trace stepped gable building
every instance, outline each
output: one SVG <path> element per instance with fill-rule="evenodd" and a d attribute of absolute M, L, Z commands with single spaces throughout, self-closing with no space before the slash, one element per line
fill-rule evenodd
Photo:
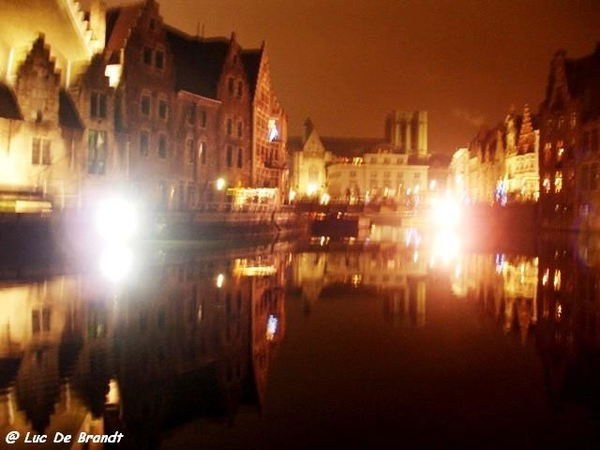
<path fill-rule="evenodd" d="M 513 108 L 507 115 L 504 120 L 492 128 L 482 128 L 469 144 L 468 148 L 461 149 L 456 152 L 450 167 L 450 184 L 457 196 L 470 202 L 491 204 L 498 203 L 502 205 L 537 201 L 539 194 L 538 156 L 539 148 L 539 132 L 536 116 L 532 116 L 529 107 L 525 105 L 522 114 L 516 114 Z"/>
<path fill-rule="evenodd" d="M 250 99 L 249 88 L 241 55 L 241 48 L 233 33 L 230 38 L 214 38 L 208 39 L 189 36 L 169 28 L 168 37 L 174 56 L 177 69 L 176 86 L 179 98 L 178 126 L 185 143 L 181 153 L 187 155 L 188 180 L 197 184 L 200 180 L 199 195 L 201 203 L 216 201 L 214 190 L 216 181 L 220 179 L 224 180 L 229 188 L 251 186 L 251 148 L 252 136 L 250 122 Z"/>
<path fill-rule="evenodd" d="M 278 188 L 281 194 L 286 194 L 289 189 L 289 170 L 287 158 L 287 116 L 273 91 L 271 81 L 269 60 L 265 42 L 260 49 L 242 50 L 242 59 L 245 67 L 250 90 L 251 104 L 251 130 L 253 138 L 252 143 L 252 186 L 271 188 Z"/>
<path fill-rule="evenodd" d="M 213 202 L 221 203 L 259 187 L 274 201 L 280 191 L 286 189 L 287 177 L 285 137 L 287 127 L 285 115 L 271 88 L 268 60 L 264 44 L 260 49 L 243 51 L 235 36 L 209 39 L 190 36 L 164 25 L 157 1 L 149 0 L 105 10 L 100 0 L 91 0 L 89 13 L 83 13 L 75 0 L 37 0 L 23 4 L 9 0 L 0 0 L 3 12 L 0 35 L 0 183 L 12 189 L 40 191 L 52 200 L 55 209 L 86 207 L 110 190 L 130 189 L 153 210 L 195 210 Z"/>
<path fill-rule="evenodd" d="M 98 14 L 102 14 L 98 1 L 93 3 L 91 21 L 85 19 L 76 2 L 61 0 L 36 1 L 25 4 L 8 0 L 1 0 L 2 24 L 0 32 L 0 183 L 2 190 L 23 190 L 34 191 L 53 196 L 56 206 L 63 206 L 75 197 L 76 190 L 85 180 L 74 175 L 82 162 L 78 157 L 79 142 L 84 138 L 85 121 L 78 109 L 75 86 L 81 82 L 81 78 L 89 66 L 89 61 L 103 49 L 104 41 L 101 28 L 94 28 Z"/>
<path fill-rule="evenodd" d="M 578 59 L 568 58 L 565 50 L 556 53 L 551 63 L 545 98 L 540 107 L 540 213 L 543 226 L 551 228 L 572 228 L 589 227 L 597 229 L 600 225 L 600 159 L 598 142 L 600 126 L 600 43 L 594 52 Z"/>

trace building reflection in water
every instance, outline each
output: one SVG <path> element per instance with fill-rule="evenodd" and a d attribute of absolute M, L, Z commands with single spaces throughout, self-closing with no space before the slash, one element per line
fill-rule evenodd
<path fill-rule="evenodd" d="M 482 313 L 483 320 L 508 336 L 516 335 L 525 345 L 534 344 L 544 368 L 549 395 L 557 409 L 574 400 L 600 410 L 599 261 L 597 241 L 543 240 L 533 254 L 462 252 L 456 236 L 430 237 L 417 235 L 415 231 L 405 233 L 399 245 L 391 247 L 374 246 L 366 250 L 350 245 L 337 249 L 320 247 L 292 254 L 287 246 L 218 254 L 157 251 L 136 261 L 149 261 L 121 286 L 98 275 L 45 276 L 42 272 L 28 277 L 5 276 L 0 285 L 0 434 L 10 431 L 75 434 L 79 431 L 110 434 L 117 430 L 126 434 L 125 448 L 158 448 L 166 430 L 199 418 L 232 424 L 241 406 L 248 406 L 258 416 L 265 403 L 269 366 L 286 333 L 286 291 L 299 291 L 307 319 L 322 299 L 335 295 L 367 294 L 380 302 L 385 323 L 390 327 L 427 327 L 427 305 L 440 279 L 448 280 L 454 294 Z"/>
<path fill-rule="evenodd" d="M 137 270 L 136 276 L 123 285 L 115 284 L 115 280 L 93 275 L 49 276 L 40 273 L 35 277 L 0 281 L 0 396 L 0 434 L 15 430 L 24 436 L 28 431 L 52 436 L 57 432 L 74 435 L 81 431 L 93 434 L 110 434 L 120 430 L 126 437 L 123 448 L 150 448 L 159 446 L 163 431 L 198 417 L 232 421 L 240 404 L 249 404 L 259 412 L 265 396 L 269 363 L 285 333 L 285 273 L 290 260 L 286 251 L 263 249 L 242 254 L 226 255 L 169 254 L 160 251 L 139 259 L 153 262 Z"/>

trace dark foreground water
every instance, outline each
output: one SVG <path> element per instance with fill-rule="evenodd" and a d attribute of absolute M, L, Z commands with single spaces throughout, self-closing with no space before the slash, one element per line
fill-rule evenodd
<path fill-rule="evenodd" d="M 68 448 L 82 436 L 121 442 L 106 447 L 179 449 L 404 448 L 597 448 L 599 443 L 600 381 L 600 271 L 597 239 L 570 235 L 552 236 L 480 246 L 470 245 L 466 236 L 421 234 L 403 231 L 396 246 L 340 247 L 323 240 L 310 247 L 281 243 L 251 249 L 219 251 L 188 245 L 156 245 L 128 250 L 116 249 L 83 262 L 2 263 L 0 287 L 0 448 Z M 122 262 L 131 259 L 130 269 Z"/>

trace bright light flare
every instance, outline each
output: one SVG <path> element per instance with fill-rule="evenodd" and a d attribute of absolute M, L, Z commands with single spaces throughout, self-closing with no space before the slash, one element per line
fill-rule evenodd
<path fill-rule="evenodd" d="M 104 239 L 110 242 L 123 242 L 132 238 L 135 234 L 137 230 L 137 220 L 135 208 L 130 202 L 120 197 L 112 197 L 104 201 L 99 207 L 96 214 L 96 226 L 99 233 Z"/>
<path fill-rule="evenodd" d="M 459 204 L 455 201 L 449 198 L 440 198 L 432 202 L 432 219 L 434 224 L 441 227 L 449 228 L 457 226 L 461 220 L 462 212 Z"/>
<path fill-rule="evenodd" d="M 103 276 L 112 282 L 119 283 L 123 281 L 130 274 L 133 263 L 133 254 L 130 248 L 122 246 L 116 245 L 103 250 L 100 260 L 100 270 Z"/>
<path fill-rule="evenodd" d="M 448 263 L 455 260 L 460 256 L 462 247 L 460 238 L 453 232 L 448 230 L 440 230 L 434 237 L 432 244 L 432 256 L 434 260 L 439 260 L 444 263 Z"/>

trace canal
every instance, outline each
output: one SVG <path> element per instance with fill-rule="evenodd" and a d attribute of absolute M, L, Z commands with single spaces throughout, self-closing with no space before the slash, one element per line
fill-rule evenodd
<path fill-rule="evenodd" d="M 88 448 L 224 449 L 357 448 L 437 448 L 453 446 L 472 448 L 591 448 L 598 444 L 600 400 L 600 240 L 571 234 L 512 238 L 484 244 L 471 241 L 469 234 L 439 234 L 399 229 L 394 243 L 316 240 L 309 242 L 273 242 L 257 247 L 208 249 L 199 244 L 153 243 L 77 261 L 4 261 L 0 267 L 0 448 L 86 448 L 77 440 L 88 439 Z"/>

